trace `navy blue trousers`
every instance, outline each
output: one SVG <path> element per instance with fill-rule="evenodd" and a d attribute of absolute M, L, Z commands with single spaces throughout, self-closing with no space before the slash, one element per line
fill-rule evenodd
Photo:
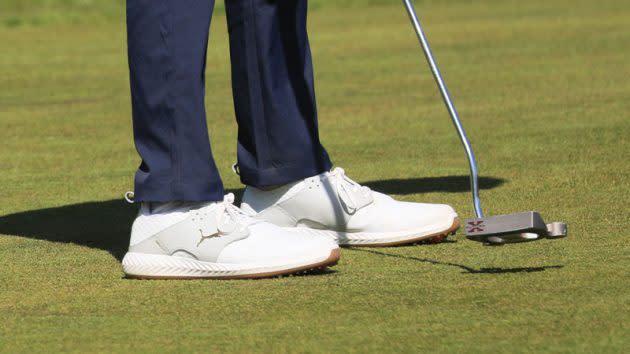
<path fill-rule="evenodd" d="M 135 197 L 137 201 L 214 201 L 223 199 L 223 186 L 211 153 L 204 105 L 206 52 L 214 0 L 127 0 L 128 49 L 135 143 L 142 160 L 135 177 Z M 238 129 L 237 156 L 241 179 L 244 184 L 261 187 L 287 183 L 315 175 L 331 168 L 331 162 L 319 139 L 311 57 L 306 27 L 307 0 L 225 0 L 229 34 L 233 97 Z"/>

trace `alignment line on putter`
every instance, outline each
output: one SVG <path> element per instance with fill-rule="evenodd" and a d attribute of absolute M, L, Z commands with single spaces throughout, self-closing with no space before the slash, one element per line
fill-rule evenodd
<path fill-rule="evenodd" d="M 512 243 L 532 241 L 543 239 L 555 239 L 565 237 L 567 233 L 567 224 L 563 222 L 554 222 L 546 225 L 539 212 L 530 211 L 491 217 L 485 217 L 481 208 L 479 195 L 478 174 L 477 164 L 472 147 L 468 139 L 459 117 L 435 60 L 415 10 L 412 0 L 403 0 L 410 19 L 447 109 L 468 157 L 470 172 L 470 180 L 475 214 L 476 218 L 464 220 L 464 228 L 467 238 L 471 240 L 482 242 L 486 245 L 502 245 L 508 243 Z"/>

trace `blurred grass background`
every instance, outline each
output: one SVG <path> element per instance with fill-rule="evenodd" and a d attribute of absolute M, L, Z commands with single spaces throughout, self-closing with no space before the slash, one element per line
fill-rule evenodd
<path fill-rule="evenodd" d="M 101 22 L 113 21 L 121 19 L 124 15 L 124 0 L 109 0 L 105 1 L 93 0 L 29 0 L 25 1 L 17 0 L 3 0 L 0 4 L 0 23 L 5 27 L 12 27 L 67 23 L 71 24 Z"/>
<path fill-rule="evenodd" d="M 122 202 L 122 193 L 131 188 L 138 157 L 132 143 L 123 1 L 27 1 L 3 0 L 0 4 L 0 351 L 6 352 L 333 352 L 493 352 L 622 353 L 630 346 L 630 247 L 628 215 L 630 194 L 630 5 L 627 0 L 467 1 L 417 1 L 418 10 L 478 156 L 486 184 L 481 196 L 489 215 L 537 208 L 548 220 L 567 220 L 572 235 L 565 240 L 486 249 L 458 234 L 450 244 L 370 250 L 345 249 L 335 272 L 323 275 L 253 281 L 140 282 L 123 279 L 118 260 L 125 252 L 135 208 Z M 314 56 L 322 140 L 336 162 L 354 178 L 404 200 L 451 203 L 463 217 L 472 216 L 465 157 L 399 1 L 317 1 L 311 1 L 310 33 Z M 228 166 L 234 161 L 236 132 L 231 97 L 226 26 L 219 2 L 209 48 L 206 99 L 213 151 L 227 187 L 235 191 L 242 187 Z"/>

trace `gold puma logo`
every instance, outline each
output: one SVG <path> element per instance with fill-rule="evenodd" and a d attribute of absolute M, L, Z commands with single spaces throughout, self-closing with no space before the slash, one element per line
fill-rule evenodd
<path fill-rule="evenodd" d="M 208 235 L 204 235 L 203 231 L 200 228 L 199 230 L 201 238 L 197 244 L 197 248 L 204 240 L 208 239 L 217 238 L 223 236 L 223 234 L 219 231 L 216 232 Z"/>

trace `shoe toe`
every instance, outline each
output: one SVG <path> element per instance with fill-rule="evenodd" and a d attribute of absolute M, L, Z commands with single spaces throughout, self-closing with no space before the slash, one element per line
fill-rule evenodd
<path fill-rule="evenodd" d="M 409 230 L 417 230 L 425 228 L 445 228 L 450 227 L 457 216 L 456 212 L 451 206 L 443 204 L 434 204 L 403 202 L 393 200 L 379 203 L 362 215 L 358 215 L 351 220 L 355 229 L 365 232 L 395 232 Z"/>
<path fill-rule="evenodd" d="M 422 227 L 443 225 L 447 227 L 451 226 L 457 215 L 455 211 L 450 205 L 441 204 L 404 203 L 403 211 L 401 213 L 400 225 L 407 229 L 422 228 Z"/>

